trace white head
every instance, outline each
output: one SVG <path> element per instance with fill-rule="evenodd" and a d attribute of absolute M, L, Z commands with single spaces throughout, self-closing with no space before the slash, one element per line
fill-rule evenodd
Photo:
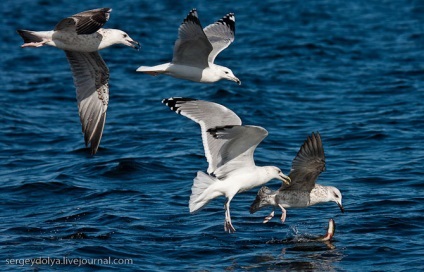
<path fill-rule="evenodd" d="M 140 43 L 134 40 L 125 32 L 121 30 L 117 29 L 104 29 L 104 33 L 103 35 L 107 37 L 106 42 L 105 40 L 106 46 L 103 47 L 106 47 L 115 44 L 122 44 L 133 48 L 138 50 L 140 47 Z"/>
<path fill-rule="evenodd" d="M 229 68 L 222 66 L 218 65 L 214 65 L 219 68 L 217 72 L 220 78 L 225 79 L 236 82 L 237 84 L 241 85 L 241 81 L 237 78 Z"/>
<path fill-rule="evenodd" d="M 340 191 L 335 187 L 331 186 L 327 186 L 328 191 L 327 192 L 328 201 L 332 201 L 336 202 L 340 209 L 343 214 L 344 210 L 344 209 L 342 205 L 342 195 Z"/>
<path fill-rule="evenodd" d="M 291 180 L 289 176 L 285 175 L 278 167 L 272 166 L 265 166 L 266 170 L 269 177 L 272 179 L 274 178 L 280 180 L 288 185 L 289 185 Z"/>

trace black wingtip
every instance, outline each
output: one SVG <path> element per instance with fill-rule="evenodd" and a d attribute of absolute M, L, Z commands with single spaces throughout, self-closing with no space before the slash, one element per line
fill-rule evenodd
<path fill-rule="evenodd" d="M 108 21 L 110 17 L 110 12 L 113 10 L 110 8 L 98 8 L 100 9 L 95 9 L 87 11 L 82 12 L 74 15 L 75 16 L 84 16 L 84 17 L 89 15 L 89 19 L 82 20 L 76 24 L 76 30 L 77 34 L 81 35 L 82 34 L 91 34 L 95 32 L 99 29 Z"/>
<path fill-rule="evenodd" d="M 171 110 L 176 112 L 179 113 L 178 110 L 179 109 L 178 104 L 179 104 L 190 101 L 196 101 L 197 99 L 181 97 L 170 97 L 172 98 L 164 99 L 163 98 L 162 103 L 169 107 Z"/>
<path fill-rule="evenodd" d="M 226 129 L 230 129 L 234 127 L 234 125 L 228 125 L 224 126 L 219 126 L 212 128 L 210 128 L 206 131 L 210 134 L 215 138 L 219 138 L 219 132 L 225 131 Z"/>
<path fill-rule="evenodd" d="M 192 8 L 185 19 L 184 18 L 183 24 L 189 22 L 196 23 L 194 24 L 201 25 L 200 22 L 200 21 L 198 17 L 197 10 L 198 9 L 194 8 L 193 9 Z"/>
<path fill-rule="evenodd" d="M 95 147 L 91 146 L 90 149 L 90 156 L 93 156 L 97 153 L 98 147 Z"/>
<path fill-rule="evenodd" d="M 229 13 L 226 15 L 217 22 L 219 24 L 223 24 L 229 27 L 232 32 L 235 33 L 235 17 L 234 13 Z"/>

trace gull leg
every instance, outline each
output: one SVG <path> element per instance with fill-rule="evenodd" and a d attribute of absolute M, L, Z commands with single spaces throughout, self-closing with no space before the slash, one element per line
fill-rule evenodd
<path fill-rule="evenodd" d="M 226 211 L 225 212 L 225 219 L 224 228 L 225 232 L 232 233 L 236 232 L 235 231 L 235 229 L 232 224 L 231 221 L 230 211 L 229 207 L 230 199 L 225 203 L 224 207 Z"/>
<path fill-rule="evenodd" d="M 282 205 L 281 204 L 277 205 L 280 207 L 282 211 L 281 222 L 284 223 L 286 218 L 286 211 Z"/>
<path fill-rule="evenodd" d="M 21 48 L 30 47 L 40 47 L 47 43 L 49 41 L 44 41 L 40 42 L 36 42 L 24 43 L 22 46 L 21 44 Z"/>
<path fill-rule="evenodd" d="M 274 212 L 274 208 L 271 213 L 267 216 L 265 218 L 263 222 L 264 224 L 268 222 L 273 218 L 275 213 Z"/>

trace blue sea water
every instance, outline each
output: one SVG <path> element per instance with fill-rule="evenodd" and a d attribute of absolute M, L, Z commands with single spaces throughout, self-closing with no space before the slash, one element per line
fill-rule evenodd
<path fill-rule="evenodd" d="M 0 262 L 2 271 L 223 271 L 424 271 L 424 185 L 423 181 L 424 167 L 424 2 L 416 0 L 366 1 L 319 0 L 303 1 L 169 1 L 132 1 L 5 0 L 1 2 L 0 31 L 0 87 Z M 267 224 L 261 224 L 267 210 L 251 215 L 248 209 L 259 188 L 238 195 L 232 200 L 231 211 L 236 233 L 227 235 L 223 230 L 224 198 L 213 199 L 200 213 L 190 215 L 188 208 L 191 185 L 197 171 L 207 168 L 197 124 L 170 111 L 160 100 L 174 96 L 191 97 L 221 103 L 236 112 L 246 124 L 258 125 L 268 129 L 269 135 L 257 148 L 255 158 L 258 165 L 276 165 L 287 173 L 299 147 L 311 132 L 320 131 L 326 153 L 327 169 L 318 179 L 319 184 L 337 186 L 343 194 L 344 215 L 333 202 L 304 209 L 289 209 L 286 224 L 280 224 L 278 217 Z M 142 44 L 140 52 L 119 45 L 100 52 L 110 68 L 110 101 L 105 129 L 99 152 L 92 158 L 84 147 L 71 73 L 63 52 L 53 47 L 20 49 L 22 41 L 15 29 L 49 30 L 63 17 L 96 7 L 112 7 L 113 11 L 106 27 L 123 29 Z M 197 8 L 203 27 L 230 12 L 236 13 L 236 40 L 217 57 L 216 63 L 229 67 L 242 82 L 241 87 L 229 80 L 205 85 L 162 76 L 154 77 L 134 72 L 139 65 L 154 65 L 170 61 L 178 26 L 192 7 Z M 330 246 L 322 243 L 304 243 L 300 237 L 324 234 L 329 218 L 334 218 L 337 226 L 335 237 Z M 83 265 L 47 265 L 48 258 L 89 261 Z M 93 263 L 93 259 L 109 259 L 132 261 L 128 264 Z M 267 186 L 278 189 L 278 181 L 272 180 Z M 39 264 L 22 264 L 25 259 Z"/>

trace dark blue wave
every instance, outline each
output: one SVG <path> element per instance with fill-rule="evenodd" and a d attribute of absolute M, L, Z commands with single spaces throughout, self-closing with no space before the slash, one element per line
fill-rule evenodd
<path fill-rule="evenodd" d="M 50 270 L 200 271 L 198 270 L 391 271 L 423 270 L 423 174 L 424 85 L 423 4 L 419 1 L 279 1 L 275 0 L 234 2 L 222 1 L 192 3 L 169 1 L 72 2 L 16 0 L 4 2 L 0 38 L 0 83 L 0 160 L 1 246 L 0 261 L 11 271 L 28 271 L 28 266 L 7 264 L 5 260 L 44 258 L 116 258 L 133 260 L 133 264 L 95 264 L 84 266 L 55 266 Z M 198 125 L 166 108 L 160 100 L 174 96 L 184 96 L 213 101 L 227 106 L 239 115 L 245 124 L 263 126 L 270 134 L 256 149 L 255 158 L 258 165 L 274 164 L 287 173 L 299 147 L 310 133 L 320 131 L 326 155 L 326 169 L 317 180 L 320 184 L 336 186 L 342 191 L 345 213 L 341 214 L 335 203 L 320 204 L 306 209 L 287 209 L 287 221 L 281 225 L 279 211 L 271 222 L 263 225 L 262 220 L 271 210 L 264 210 L 251 215 L 248 210 L 258 188 L 236 196 L 231 203 L 231 215 L 237 232 L 232 235 L 224 234 L 224 198 L 215 199 L 198 213 L 190 214 L 188 207 L 192 183 L 196 173 L 207 169 Z M 110 69 L 110 100 L 106 125 L 98 154 L 92 157 L 84 144 L 71 72 L 64 53 L 52 47 L 22 48 L 17 29 L 49 30 L 64 16 L 105 5 L 114 9 L 106 27 L 123 29 L 143 45 L 139 52 L 123 46 L 111 47 L 100 52 Z M 170 61 L 178 27 L 189 10 L 197 7 L 202 26 L 210 24 L 229 12 L 235 12 L 237 20 L 235 41 L 216 58 L 216 63 L 229 67 L 242 82 L 241 86 L 228 82 L 200 84 L 162 76 L 152 77 L 134 72 L 139 65 L 153 65 Z M 323 235 L 329 218 L 336 220 L 336 233 L 331 245 L 305 242 L 305 238 Z M 277 189 L 280 182 L 272 181 L 267 186 Z M 30 270 L 46 270 L 49 266 L 41 265 Z"/>

